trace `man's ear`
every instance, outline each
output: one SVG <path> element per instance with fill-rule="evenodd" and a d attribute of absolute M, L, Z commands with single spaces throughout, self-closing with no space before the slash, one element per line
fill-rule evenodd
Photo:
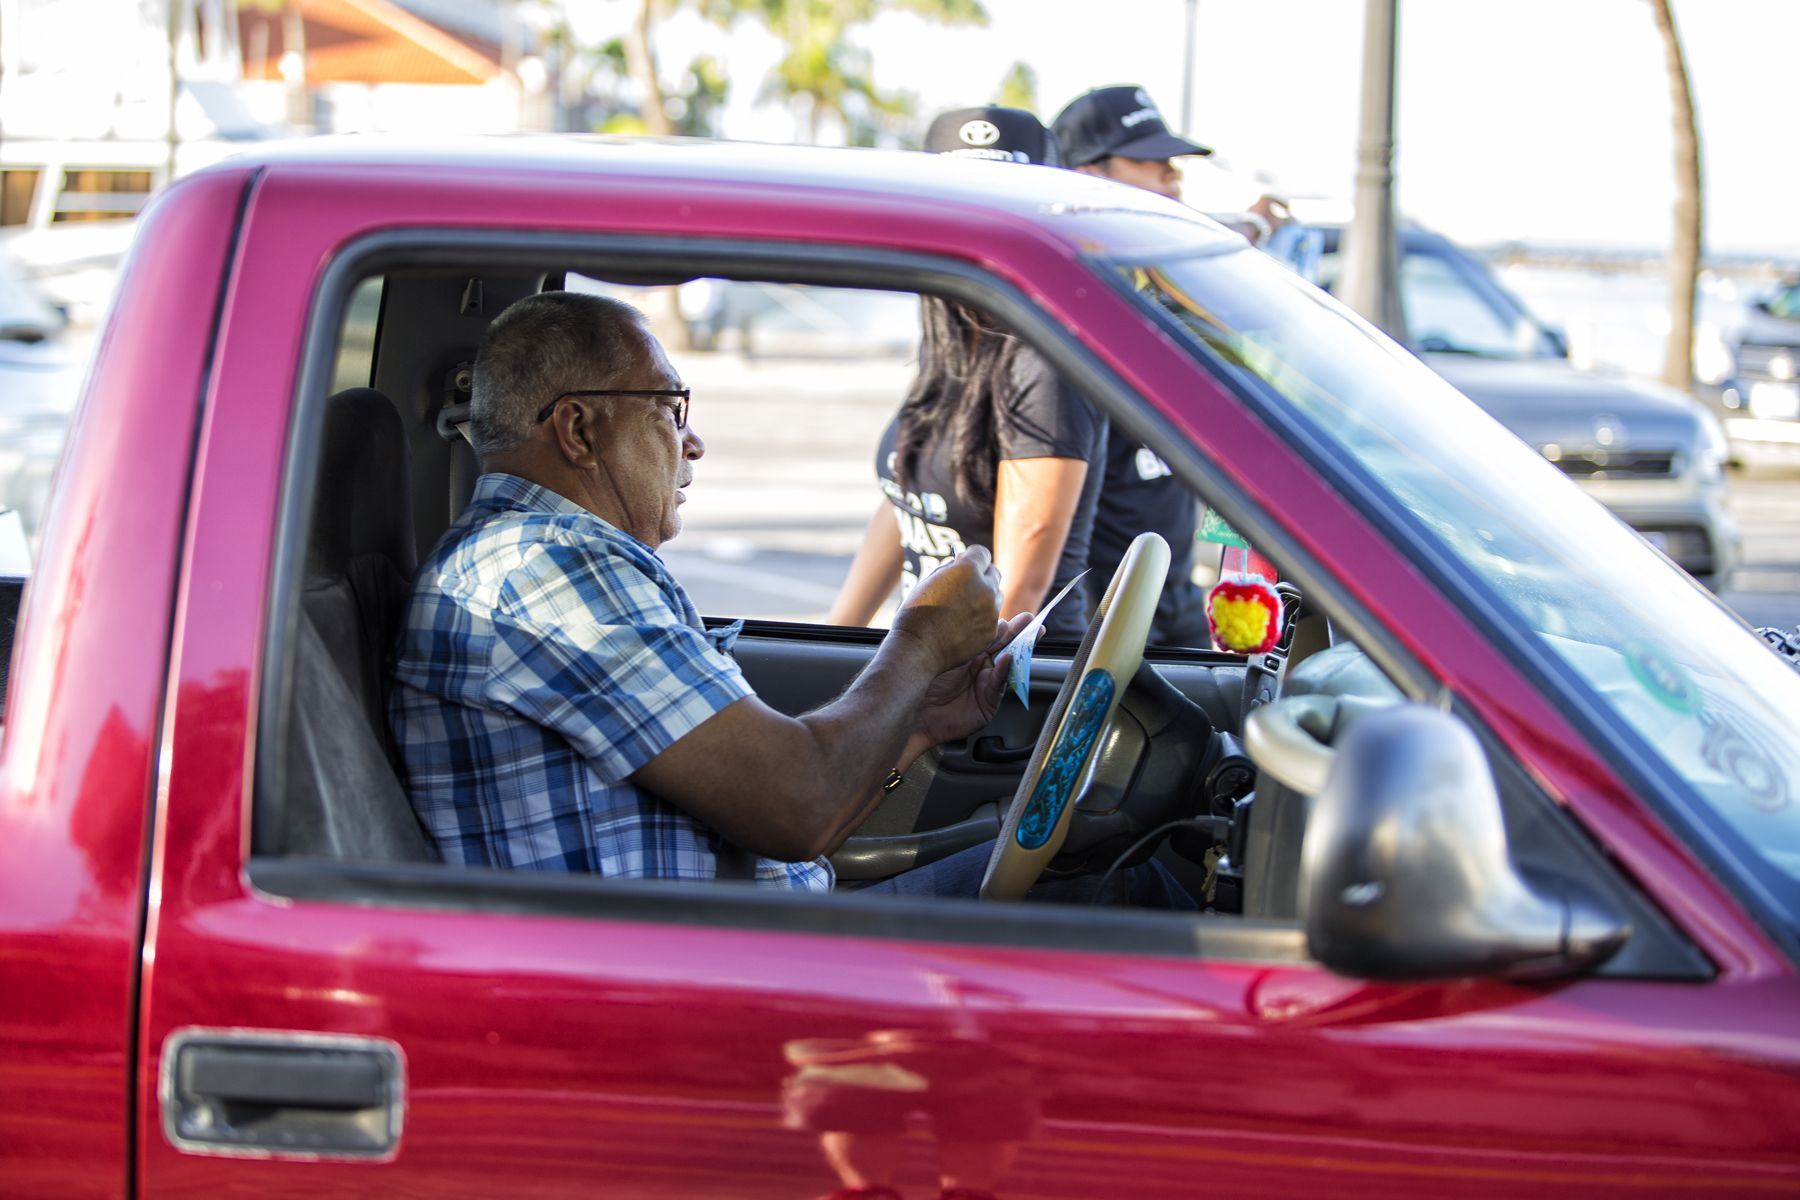
<path fill-rule="evenodd" d="M 553 443 L 558 454 L 571 466 L 585 469 L 597 464 L 600 441 L 597 417 L 586 405 L 570 404 L 559 407 L 551 417 Z"/>

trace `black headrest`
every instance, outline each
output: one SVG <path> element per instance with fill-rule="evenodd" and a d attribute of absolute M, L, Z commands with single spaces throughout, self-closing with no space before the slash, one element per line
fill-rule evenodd
<path fill-rule="evenodd" d="M 307 559 L 307 577 L 341 578 L 352 559 L 371 554 L 385 555 L 409 579 L 417 564 L 411 509 L 411 472 L 409 447 L 402 419 L 385 394 L 370 388 L 353 388 L 337 393 L 327 399 Z"/>

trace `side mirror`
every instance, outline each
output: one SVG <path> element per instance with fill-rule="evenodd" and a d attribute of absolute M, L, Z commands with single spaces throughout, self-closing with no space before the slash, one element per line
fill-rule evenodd
<path fill-rule="evenodd" d="M 1454 717 L 1424 705 L 1405 704 L 1362 715 L 1343 732 L 1306 826 L 1300 875 L 1301 912 L 1311 955 L 1334 972 L 1355 978 L 1415 981 L 1471 977 L 1542 978 L 1580 973 L 1606 960 L 1624 944 L 1630 928 L 1564 884 L 1526 882 L 1511 862 L 1494 780 L 1473 732 Z"/>

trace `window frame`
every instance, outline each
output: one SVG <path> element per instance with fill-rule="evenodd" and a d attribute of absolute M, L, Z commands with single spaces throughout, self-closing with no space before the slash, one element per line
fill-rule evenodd
<path fill-rule="evenodd" d="M 256 726 L 251 742 L 250 833 L 245 875 L 254 889 L 271 897 L 381 906 L 667 922 L 752 929 L 1293 964 L 1311 962 L 1299 924 L 1216 916 L 833 894 L 820 897 L 702 883 L 622 880 L 419 864 L 341 862 L 274 855 L 255 848 L 257 830 L 278 828 L 304 554 L 315 486 L 322 418 L 350 298 L 363 280 L 395 270 L 443 267 L 567 270 L 604 262 L 606 271 L 754 280 L 940 294 L 981 306 L 1013 328 L 1107 412 L 1116 426 L 1160 452 L 1175 474 L 1253 543 L 1267 549 L 1339 628 L 1415 701 L 1436 694 L 1440 685 L 1394 634 L 1382 627 L 1312 554 L 1284 532 L 1165 416 L 1013 283 L 969 263 L 924 252 L 813 246 L 750 239 L 462 229 L 383 230 L 352 241 L 328 264 L 313 295 L 290 417 L 270 569 Z M 769 621 L 757 634 L 778 639 L 863 641 L 871 632 Z M 1107 268 L 1095 261 L 1095 284 L 1105 286 Z"/>

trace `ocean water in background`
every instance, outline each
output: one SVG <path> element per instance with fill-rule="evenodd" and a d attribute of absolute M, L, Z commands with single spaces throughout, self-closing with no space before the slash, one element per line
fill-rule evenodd
<path fill-rule="evenodd" d="M 1573 364 L 1583 368 L 1653 378 L 1661 374 L 1669 325 L 1668 282 L 1661 270 L 1516 264 L 1497 267 L 1499 278 L 1543 321 L 1561 328 L 1568 337 Z M 1771 274 L 1766 282 L 1703 272 L 1695 327 L 1700 331 L 1724 329 L 1734 322 L 1746 302 L 1762 294 L 1776 278 Z"/>

